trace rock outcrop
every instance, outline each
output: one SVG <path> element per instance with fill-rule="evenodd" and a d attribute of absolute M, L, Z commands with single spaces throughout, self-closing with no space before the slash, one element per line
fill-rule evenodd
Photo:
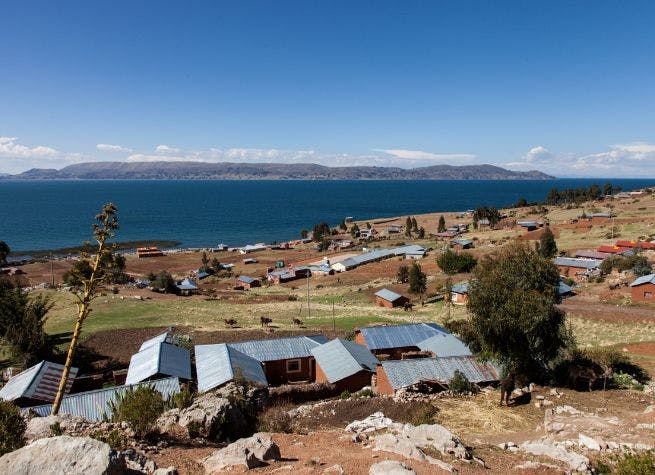
<path fill-rule="evenodd" d="M 40 473 L 65 473 L 69 475 L 120 475 L 127 472 L 126 463 L 123 455 L 112 450 L 106 443 L 87 437 L 59 436 L 39 439 L 20 449 L 0 457 L 0 473 L 4 473 L 16 475 L 24 475 Z"/>
<path fill-rule="evenodd" d="M 202 461 L 206 473 L 209 474 L 217 473 L 238 466 L 244 466 L 249 469 L 266 465 L 267 461 L 272 461 L 280 459 L 280 451 L 278 446 L 271 438 L 269 434 L 263 433 L 258 433 L 250 437 L 241 439 L 217 451 Z"/>
<path fill-rule="evenodd" d="M 388 460 L 386 461 L 378 462 L 370 467 L 369 471 L 369 475 L 416 475 L 416 472 L 412 468 L 401 462 L 397 461 Z"/>

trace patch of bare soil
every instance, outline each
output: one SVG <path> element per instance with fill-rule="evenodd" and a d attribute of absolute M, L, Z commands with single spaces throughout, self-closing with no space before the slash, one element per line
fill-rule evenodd
<path fill-rule="evenodd" d="M 618 306 L 610 304 L 597 303 L 591 302 L 586 299 L 576 297 L 572 297 L 563 301 L 558 307 L 568 314 L 613 323 L 651 323 L 655 321 L 655 312 L 654 308 Z"/>

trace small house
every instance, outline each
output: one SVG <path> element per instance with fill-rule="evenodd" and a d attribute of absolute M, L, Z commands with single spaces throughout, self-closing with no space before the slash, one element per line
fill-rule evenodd
<path fill-rule="evenodd" d="M 462 283 L 453 285 L 451 289 L 451 302 L 456 305 L 468 305 L 468 300 L 469 282 L 464 282 Z"/>
<path fill-rule="evenodd" d="M 371 384 L 371 376 L 375 373 L 378 362 L 377 358 L 364 346 L 354 342 L 337 338 L 312 349 L 311 352 L 316 362 L 316 382 L 320 383 L 327 382 L 335 385 L 341 390 L 356 391 Z"/>
<path fill-rule="evenodd" d="M 190 295 L 198 292 L 199 288 L 197 284 L 191 278 L 186 278 L 181 281 L 177 282 L 176 286 L 182 295 Z"/>
<path fill-rule="evenodd" d="M 400 233 L 402 229 L 401 226 L 397 225 L 389 225 L 391 226 L 387 226 L 386 230 L 387 234 L 396 234 Z"/>
<path fill-rule="evenodd" d="M 263 251 L 267 249 L 267 246 L 263 244 L 256 244 L 252 245 L 247 245 L 240 248 L 239 247 L 239 252 L 242 254 L 248 254 L 250 253 Z"/>
<path fill-rule="evenodd" d="M 420 351 L 418 344 L 433 336 L 449 334 L 449 332 L 435 323 L 415 323 L 413 324 L 387 325 L 364 327 L 355 331 L 355 342 L 365 346 L 376 356 L 383 355 L 390 359 L 399 359 L 406 353 Z"/>
<path fill-rule="evenodd" d="M 164 253 L 156 247 L 139 247 L 141 248 L 137 248 L 137 257 L 140 258 L 159 257 L 164 255 Z"/>
<path fill-rule="evenodd" d="M 650 274 L 638 278 L 630 284 L 631 290 L 631 297 L 633 302 L 655 302 L 655 274 Z"/>
<path fill-rule="evenodd" d="M 63 365 L 46 361 L 41 362 L 25 370 L 10 378 L 8 382 L 0 389 L 0 400 L 12 401 L 17 405 L 21 407 L 33 406 L 37 404 L 43 404 L 44 401 L 50 403 L 54 402 L 63 373 L 64 367 Z M 76 376 L 78 372 L 78 368 L 72 367 L 69 373 L 65 389 L 65 393 L 69 392 Z"/>
<path fill-rule="evenodd" d="M 233 348 L 227 344 L 218 344 L 196 345 L 195 352 L 196 368 L 199 392 L 205 392 L 220 387 L 229 382 L 239 379 L 247 381 L 256 385 L 267 386 L 268 384 L 261 362 Z"/>
<path fill-rule="evenodd" d="M 430 386 L 445 390 L 454 376 L 456 371 L 463 373 L 470 382 L 478 384 L 492 384 L 500 379 L 498 373 L 491 365 L 480 363 L 474 356 L 455 356 L 453 357 L 423 358 L 413 359 L 381 361 L 377 368 L 373 389 L 377 393 L 387 395 L 394 395 L 396 391 L 414 386 L 421 383 Z"/>
<path fill-rule="evenodd" d="M 474 247 L 474 244 L 472 240 L 466 239 L 453 239 L 450 243 L 451 247 L 455 249 L 460 250 L 469 249 Z"/>
<path fill-rule="evenodd" d="M 161 336 L 156 337 L 146 342 L 142 345 L 142 349 L 131 357 L 128 373 L 125 381 L 128 385 L 146 381 L 168 377 L 176 377 L 187 380 L 192 380 L 191 369 L 191 357 L 188 349 L 179 347 L 169 342 L 168 335 L 165 334 L 167 339 L 161 341 Z"/>
<path fill-rule="evenodd" d="M 630 247 L 624 247 L 616 245 L 602 245 L 597 248 L 597 251 L 600 252 L 613 255 L 622 254 L 628 251 L 632 251 Z"/>
<path fill-rule="evenodd" d="M 602 261 L 594 259 L 587 259 L 563 257 L 558 257 L 554 259 L 554 263 L 558 268 L 561 275 L 569 277 L 579 281 L 583 280 L 599 267 Z"/>
<path fill-rule="evenodd" d="M 246 258 L 242 260 L 243 264 L 254 264 L 258 262 L 257 259 L 253 258 Z"/>
<path fill-rule="evenodd" d="M 303 382 L 314 381 L 316 372 L 314 358 L 311 352 L 312 349 L 328 341 L 326 337 L 319 335 L 313 336 L 303 336 L 279 338 L 264 340 L 255 340 L 227 344 L 232 348 L 262 363 L 267 382 L 271 385 L 279 385 L 294 382 Z"/>
<path fill-rule="evenodd" d="M 375 297 L 376 305 L 388 308 L 402 307 L 409 302 L 408 298 L 401 295 L 385 288 L 375 293 Z"/>
<path fill-rule="evenodd" d="M 601 261 L 613 254 L 608 253 L 600 252 L 592 250 L 579 250 L 575 252 L 575 257 L 582 258 L 601 260 Z"/>
<path fill-rule="evenodd" d="M 640 248 L 644 250 L 650 250 L 655 249 L 655 242 L 635 241 L 621 240 L 616 241 L 616 246 L 623 248 L 628 248 L 632 249 L 636 248 Z"/>
<path fill-rule="evenodd" d="M 558 294 L 561 298 L 565 298 L 574 295 L 575 293 L 572 287 L 565 282 L 565 281 L 561 279 L 559 285 L 558 290 Z"/>
<path fill-rule="evenodd" d="M 427 339 L 422 341 L 417 344 L 418 348 L 422 351 L 431 353 L 433 357 L 472 356 L 472 353 L 468 346 L 459 339 L 450 333 L 444 334 L 437 334 Z"/>
<path fill-rule="evenodd" d="M 539 224 L 535 221 L 518 221 L 517 224 L 520 227 L 524 229 L 522 230 L 528 231 L 532 231 L 537 229 Z"/>
<path fill-rule="evenodd" d="M 259 279 L 243 275 L 240 275 L 237 280 L 236 285 L 245 288 L 243 289 L 248 289 L 261 286 L 261 283 Z"/>

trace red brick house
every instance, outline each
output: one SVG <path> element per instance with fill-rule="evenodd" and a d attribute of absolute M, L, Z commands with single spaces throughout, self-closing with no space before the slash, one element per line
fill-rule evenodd
<path fill-rule="evenodd" d="M 468 304 L 468 297 L 469 283 L 465 281 L 464 283 L 453 285 L 451 289 L 451 302 L 456 305 L 464 305 Z"/>
<path fill-rule="evenodd" d="M 375 373 L 378 360 L 365 346 L 349 341 L 338 338 L 310 350 L 316 361 L 316 383 L 330 383 L 336 385 L 339 390 L 357 391 L 362 388 L 371 384 L 371 376 Z"/>
<path fill-rule="evenodd" d="M 640 277 L 631 283 L 631 297 L 633 302 L 648 302 L 652 303 L 655 302 L 655 274 L 652 274 Z"/>
<path fill-rule="evenodd" d="M 272 386 L 286 384 L 293 382 L 314 382 L 316 375 L 316 365 L 314 357 L 311 352 L 312 349 L 327 342 L 327 338 L 321 335 L 305 336 L 279 338 L 264 340 L 255 340 L 227 344 L 232 348 L 261 362 L 268 382 Z"/>
<path fill-rule="evenodd" d="M 381 289 L 380 291 L 376 292 L 375 297 L 376 305 L 388 308 L 403 307 L 407 303 L 409 303 L 409 299 L 401 295 L 387 289 Z"/>
<path fill-rule="evenodd" d="M 238 277 L 236 285 L 245 288 L 243 289 L 248 289 L 261 286 L 261 283 L 259 279 L 243 275 Z"/>

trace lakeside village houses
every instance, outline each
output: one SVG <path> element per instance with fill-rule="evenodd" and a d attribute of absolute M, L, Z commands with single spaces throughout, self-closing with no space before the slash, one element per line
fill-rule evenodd
<path fill-rule="evenodd" d="M 128 389 L 144 384 L 152 385 L 166 399 L 179 392 L 183 383 L 194 381 L 200 393 L 223 386 L 238 377 L 254 385 L 263 386 L 329 384 L 337 394 L 344 390 L 355 391 L 370 385 L 376 393 L 393 395 L 396 391 L 422 385 L 437 390 L 446 389 L 456 370 L 462 371 L 473 383 L 490 384 L 498 381 L 499 369 L 490 364 L 478 362 L 464 343 L 439 325 L 432 323 L 419 323 L 366 327 L 357 330 L 354 341 L 338 338 L 331 340 L 322 335 L 287 337 L 226 343 L 196 345 L 192 351 L 183 345 L 178 337 L 168 331 L 143 342 L 138 352 L 132 356 L 124 383 L 111 387 L 102 387 L 105 383 L 101 377 L 94 379 L 98 387 L 78 392 L 78 380 L 86 378 L 75 368 L 71 370 L 60 412 L 96 420 L 111 416 L 111 402 Z M 0 399 L 13 401 L 23 409 L 44 416 L 49 414 L 63 369 L 62 365 L 44 361 L 10 378 L 0 390 Z"/>

